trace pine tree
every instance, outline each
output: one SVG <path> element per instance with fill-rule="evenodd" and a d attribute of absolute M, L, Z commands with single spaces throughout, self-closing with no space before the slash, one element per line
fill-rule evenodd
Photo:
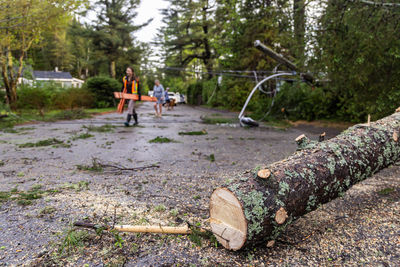
<path fill-rule="evenodd" d="M 97 21 L 91 34 L 93 44 L 96 50 L 100 51 L 107 57 L 109 64 L 109 72 L 111 77 L 116 78 L 116 63 L 119 58 L 125 55 L 127 51 L 134 52 L 134 46 L 135 48 L 134 39 L 132 33 L 147 25 L 151 20 L 141 25 L 135 25 L 134 20 L 137 15 L 136 9 L 140 3 L 140 0 L 98 0 L 94 6 L 100 10 L 98 14 Z"/>

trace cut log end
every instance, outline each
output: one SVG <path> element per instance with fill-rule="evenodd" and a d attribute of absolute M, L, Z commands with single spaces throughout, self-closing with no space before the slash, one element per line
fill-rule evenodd
<path fill-rule="evenodd" d="M 247 221 L 244 214 L 242 206 L 240 202 L 231 191 L 225 188 L 218 188 L 212 193 L 210 201 L 210 223 L 212 231 L 218 240 L 225 248 L 233 250 L 238 250 L 244 246 L 247 235 Z"/>
<path fill-rule="evenodd" d="M 288 216 L 286 211 L 282 206 L 276 213 L 275 217 L 275 221 L 279 224 L 283 224 L 286 220 Z"/>
<path fill-rule="evenodd" d="M 272 172 L 268 169 L 261 169 L 263 170 L 258 171 L 257 175 L 259 178 L 266 179 L 270 177 L 271 173 Z"/>

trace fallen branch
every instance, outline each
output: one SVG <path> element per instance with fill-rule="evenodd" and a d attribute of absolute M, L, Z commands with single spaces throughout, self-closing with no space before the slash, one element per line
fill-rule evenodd
<path fill-rule="evenodd" d="M 149 226 L 133 225 L 116 225 L 112 227 L 108 226 L 100 225 L 84 222 L 74 222 L 74 226 L 78 227 L 82 227 L 97 230 L 104 230 L 108 231 L 115 230 L 119 232 L 143 233 L 151 233 L 174 234 L 191 234 L 193 231 L 189 225 L 174 227 L 176 226 L 169 226 L 153 225 Z M 205 232 L 207 230 L 200 229 L 201 232 Z"/>
<path fill-rule="evenodd" d="M 119 164 L 115 163 L 105 163 L 101 162 L 98 158 L 92 158 L 92 166 L 87 168 L 90 169 L 101 169 L 103 172 L 108 173 L 120 173 L 126 171 L 138 171 L 147 169 L 158 168 L 161 166 L 153 164 L 152 165 L 137 167 L 129 168 Z"/>

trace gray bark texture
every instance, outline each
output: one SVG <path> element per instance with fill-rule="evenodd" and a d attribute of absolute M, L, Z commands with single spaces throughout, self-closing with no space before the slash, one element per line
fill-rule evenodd
<path fill-rule="evenodd" d="M 310 143 L 286 159 L 266 166 L 265 170 L 247 172 L 222 188 L 230 191 L 240 201 L 246 221 L 247 228 L 246 239 L 242 247 L 262 242 L 274 240 L 285 230 L 288 225 L 301 216 L 316 209 L 321 205 L 330 201 L 340 196 L 353 185 L 369 177 L 399 160 L 400 154 L 400 145 L 398 141 L 400 126 L 400 111 L 370 124 L 358 124 L 351 127 L 332 139 L 321 142 Z M 268 177 L 261 178 L 266 172 Z"/>

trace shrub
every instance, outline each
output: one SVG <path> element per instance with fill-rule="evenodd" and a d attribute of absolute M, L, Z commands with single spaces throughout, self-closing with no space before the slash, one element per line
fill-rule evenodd
<path fill-rule="evenodd" d="M 94 97 L 92 93 L 88 89 L 84 88 L 76 88 L 70 87 L 72 88 L 64 88 L 66 89 L 61 88 L 53 92 L 51 99 L 52 104 L 52 108 L 57 109 L 71 109 L 88 107 L 92 107 L 95 105 L 94 101 Z"/>
<path fill-rule="evenodd" d="M 121 91 L 122 84 L 116 80 L 108 77 L 99 76 L 97 77 L 90 78 L 86 81 L 85 86 L 93 95 L 96 107 L 101 108 L 115 106 L 116 102 L 113 93 L 115 91 Z"/>
<path fill-rule="evenodd" d="M 51 91 L 46 87 L 39 87 L 21 86 L 17 93 L 18 98 L 17 101 L 17 107 L 20 109 L 35 109 L 39 111 L 42 116 L 45 109 L 49 108 L 51 101 Z"/>
<path fill-rule="evenodd" d="M 187 101 L 189 104 L 196 105 L 201 105 L 203 102 L 202 95 L 203 85 L 201 81 L 199 81 L 189 84 L 188 88 L 187 89 Z"/>

